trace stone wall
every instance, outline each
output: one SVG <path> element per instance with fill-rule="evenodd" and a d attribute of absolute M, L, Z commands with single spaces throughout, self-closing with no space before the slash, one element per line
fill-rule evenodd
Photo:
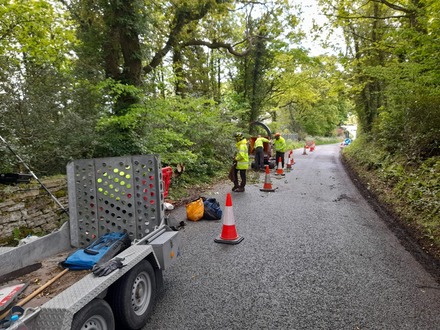
<path fill-rule="evenodd" d="M 36 180 L 32 180 L 30 184 L 6 185 L 0 185 L 0 238 L 2 241 L 12 236 L 14 229 L 18 229 L 23 228 L 32 229 L 34 234 L 43 233 L 48 233 L 59 228 L 62 223 L 68 220 L 68 216 L 60 207 L 48 193 Z M 67 185 L 66 176 L 55 179 L 40 180 L 43 184 L 50 192 L 63 206 L 67 211 L 68 207 Z"/>

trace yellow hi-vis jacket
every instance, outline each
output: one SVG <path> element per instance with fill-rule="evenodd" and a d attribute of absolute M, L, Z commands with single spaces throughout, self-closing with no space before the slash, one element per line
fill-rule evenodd
<path fill-rule="evenodd" d="M 279 139 L 274 139 L 274 143 L 275 149 L 277 152 L 285 152 L 287 147 L 286 143 L 284 138 L 280 136 Z"/>
<path fill-rule="evenodd" d="M 247 170 L 248 169 L 249 161 L 248 149 L 247 145 L 247 141 L 246 139 L 242 139 L 242 140 L 236 143 L 236 147 L 237 151 L 235 158 L 237 162 L 236 168 L 239 169 L 243 169 Z"/>
<path fill-rule="evenodd" d="M 254 148 L 261 147 L 263 147 L 264 143 L 265 142 L 269 143 L 270 142 L 267 138 L 261 137 L 260 137 L 256 139 L 254 143 Z"/>

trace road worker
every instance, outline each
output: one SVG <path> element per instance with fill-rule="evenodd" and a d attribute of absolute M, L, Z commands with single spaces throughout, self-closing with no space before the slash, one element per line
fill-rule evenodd
<path fill-rule="evenodd" d="M 264 142 L 269 143 L 270 143 L 270 140 L 260 135 L 258 135 L 258 136 L 254 143 L 255 153 L 255 169 L 258 170 L 264 170 Z"/>
<path fill-rule="evenodd" d="M 276 154 L 276 163 L 278 166 L 279 160 L 281 157 L 282 168 L 284 168 L 284 160 L 285 154 L 287 147 L 285 140 L 281 135 L 281 134 L 277 132 L 274 136 L 275 138 L 274 143 L 273 143 L 275 148 Z"/>
<path fill-rule="evenodd" d="M 231 191 L 238 192 L 244 192 L 246 183 L 246 176 L 249 163 L 249 159 L 247 141 L 244 137 L 243 133 L 237 132 L 234 136 L 236 140 L 236 146 L 235 163 L 236 163 L 235 167 L 234 186 Z M 240 175 L 241 183 L 240 181 L 240 185 L 238 175 Z"/>

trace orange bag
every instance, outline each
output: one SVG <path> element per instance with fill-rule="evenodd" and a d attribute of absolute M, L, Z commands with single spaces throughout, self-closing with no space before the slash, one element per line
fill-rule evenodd
<path fill-rule="evenodd" d="M 198 200 L 193 201 L 186 205 L 186 207 L 187 219 L 193 221 L 198 221 L 202 219 L 203 218 L 204 210 L 204 203 L 202 198 L 196 199 Z"/>

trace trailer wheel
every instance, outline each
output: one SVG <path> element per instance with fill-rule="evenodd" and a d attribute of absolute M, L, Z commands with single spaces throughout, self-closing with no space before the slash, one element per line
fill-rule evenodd
<path fill-rule="evenodd" d="M 147 260 L 143 260 L 114 284 L 109 293 L 109 301 L 114 313 L 118 328 L 123 329 L 137 330 L 144 326 L 151 311 L 156 297 L 156 283 L 154 269 Z"/>
<path fill-rule="evenodd" d="M 88 304 L 75 314 L 73 320 L 71 330 L 115 330 L 115 323 L 113 314 L 112 310 L 110 306 L 105 300 L 101 299 L 94 299 Z"/>

